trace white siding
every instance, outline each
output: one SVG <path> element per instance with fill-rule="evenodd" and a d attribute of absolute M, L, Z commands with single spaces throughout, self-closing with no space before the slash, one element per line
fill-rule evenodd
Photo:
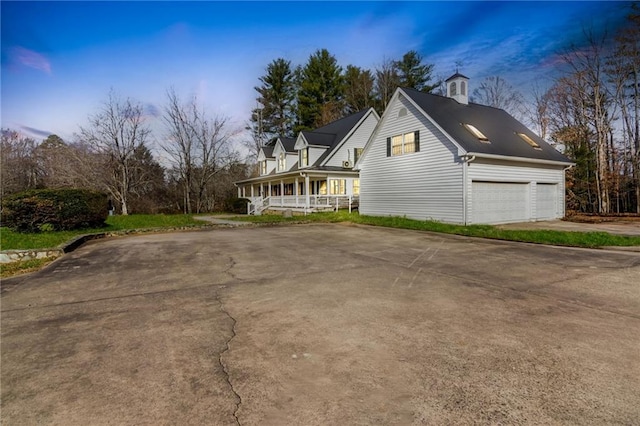
<path fill-rule="evenodd" d="M 364 148 L 368 140 L 376 127 L 378 120 L 376 116 L 371 112 L 367 117 L 342 145 L 325 160 L 324 165 L 331 166 L 341 167 L 343 161 L 349 160 L 354 165 L 354 148 Z"/>
<path fill-rule="evenodd" d="M 468 164 L 467 181 L 467 188 L 469 196 L 467 198 L 467 216 L 469 223 L 473 223 L 474 213 L 474 202 L 478 198 L 473 196 L 473 182 L 501 182 L 524 183 L 529 184 L 530 193 L 528 216 L 525 220 L 532 220 L 560 218 L 564 216 L 564 168 L 560 166 L 551 166 L 503 161 L 493 161 L 482 159 L 477 159 Z M 555 190 L 556 199 L 555 204 L 555 213 L 552 218 L 549 211 L 551 201 L 549 200 L 551 184 Z M 497 218 L 492 221 L 482 223 L 504 223 L 510 221 Z M 538 197 L 538 187 L 546 184 L 550 187 L 543 186 L 542 191 L 548 191 Z M 542 205 L 538 206 L 539 201 Z"/>
<path fill-rule="evenodd" d="M 557 184 L 537 183 L 536 188 L 536 219 L 551 219 L 559 217 L 558 214 L 558 200 L 561 199 Z"/>
<path fill-rule="evenodd" d="M 316 163 L 321 156 L 325 153 L 328 148 L 323 148 L 311 147 L 310 145 L 309 150 L 309 165 L 312 166 Z"/>
<path fill-rule="evenodd" d="M 463 169 L 461 160 L 457 157 L 457 148 L 408 101 L 401 96 L 389 106 L 361 164 L 360 179 L 361 190 L 360 199 L 360 212 L 367 215 L 390 216 L 404 216 L 420 220 L 431 219 L 454 223 L 463 223 Z M 420 130 L 420 152 L 416 153 L 387 157 L 387 137 L 416 130 Z M 403 107 L 407 109 L 408 114 L 398 118 L 398 110 Z"/>

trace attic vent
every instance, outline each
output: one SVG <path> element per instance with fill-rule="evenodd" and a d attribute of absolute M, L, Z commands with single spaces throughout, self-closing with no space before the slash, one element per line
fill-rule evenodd
<path fill-rule="evenodd" d="M 404 107 L 403 107 L 399 109 L 398 114 L 398 118 L 403 117 L 407 115 L 407 109 Z"/>
<path fill-rule="evenodd" d="M 523 133 L 517 133 L 517 135 L 531 146 L 536 149 L 539 150 L 541 150 L 540 146 L 532 139 L 527 135 Z"/>
<path fill-rule="evenodd" d="M 463 126 L 475 137 L 482 142 L 489 143 L 490 143 L 489 139 L 479 130 L 474 126 L 470 124 L 464 123 L 463 122 Z"/>

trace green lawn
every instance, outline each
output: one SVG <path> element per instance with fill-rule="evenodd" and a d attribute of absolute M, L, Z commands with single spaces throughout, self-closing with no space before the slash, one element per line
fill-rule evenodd
<path fill-rule="evenodd" d="M 260 223 L 313 222 L 347 222 L 377 226 L 437 232 L 476 237 L 566 246 L 593 248 L 608 246 L 640 246 L 640 237 L 635 237 L 615 235 L 603 232 L 574 232 L 543 230 L 507 230 L 489 225 L 471 225 L 467 226 L 447 224 L 434 221 L 421 221 L 398 217 L 383 217 L 363 216 L 356 213 L 341 212 L 336 213 L 332 212 L 311 214 L 306 216 L 296 216 L 292 218 L 286 218 L 276 215 L 248 216 L 239 216 L 235 219 Z"/>
<path fill-rule="evenodd" d="M 362 216 L 357 213 L 349 213 L 342 211 L 337 213 L 333 212 L 312 214 L 287 218 L 277 215 L 247 216 L 235 216 L 235 220 L 266 224 L 291 223 L 307 223 L 320 222 L 324 223 L 345 222 L 368 225 L 436 232 L 486 238 L 566 246 L 595 248 L 606 246 L 640 246 L 640 237 L 631 237 L 615 235 L 602 232 L 573 232 L 538 230 L 507 230 L 487 225 L 476 225 L 466 226 L 446 224 L 433 221 L 420 221 L 397 217 L 382 217 Z M 1 250 L 21 249 L 54 248 L 79 235 L 85 234 L 131 230 L 168 229 L 202 226 L 204 222 L 194 219 L 192 215 L 131 215 L 127 216 L 112 216 L 107 219 L 107 224 L 104 228 L 57 232 L 47 232 L 31 234 L 22 234 L 0 227 L 0 246 Z M 19 273 L 38 269 L 52 260 L 52 259 L 21 262 L 15 264 L 2 266 L 0 276 L 4 277 Z"/>
<path fill-rule="evenodd" d="M 68 231 L 33 233 L 26 234 L 16 232 L 4 227 L 0 228 L 0 250 L 22 249 L 54 248 L 67 241 L 79 235 L 95 233 L 108 232 L 127 230 L 135 230 L 163 228 L 176 228 L 196 226 L 205 224 L 205 222 L 194 219 L 192 215 L 130 215 L 126 216 L 109 216 L 106 222 L 108 225 L 102 228 Z"/>

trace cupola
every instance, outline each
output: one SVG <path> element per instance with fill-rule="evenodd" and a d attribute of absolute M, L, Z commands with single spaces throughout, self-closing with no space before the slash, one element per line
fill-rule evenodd
<path fill-rule="evenodd" d="M 468 82 L 469 78 L 457 72 L 453 75 L 444 81 L 447 88 L 447 96 L 455 100 L 459 103 L 467 105 L 468 103 Z"/>

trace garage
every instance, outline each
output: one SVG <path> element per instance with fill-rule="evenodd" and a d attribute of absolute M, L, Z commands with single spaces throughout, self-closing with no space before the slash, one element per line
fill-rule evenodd
<path fill-rule="evenodd" d="M 536 186 L 536 219 L 553 219 L 558 217 L 558 184 L 538 183 Z"/>
<path fill-rule="evenodd" d="M 520 222 L 529 220 L 529 183 L 499 182 L 488 182 L 472 181 L 472 223 L 497 223 Z"/>

